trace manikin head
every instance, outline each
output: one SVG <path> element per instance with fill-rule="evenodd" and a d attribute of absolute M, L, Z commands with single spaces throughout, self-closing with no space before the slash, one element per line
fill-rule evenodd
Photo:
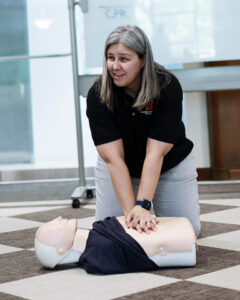
<path fill-rule="evenodd" d="M 73 244 L 74 238 L 77 228 L 77 220 L 75 219 L 67 220 L 69 219 L 63 219 L 61 216 L 49 222 L 42 225 L 37 231 L 35 237 L 35 249 L 36 255 L 38 259 L 43 266 L 53 268 L 67 257 Z"/>

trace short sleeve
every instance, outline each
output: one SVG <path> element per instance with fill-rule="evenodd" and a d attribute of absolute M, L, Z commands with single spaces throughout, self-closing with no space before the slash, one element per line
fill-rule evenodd
<path fill-rule="evenodd" d="M 91 133 L 95 146 L 110 142 L 121 138 L 121 137 L 112 113 L 108 109 L 105 104 L 101 103 L 101 99 L 97 94 L 95 84 L 90 89 L 87 96 L 87 108 L 86 112 L 89 122 Z"/>
<path fill-rule="evenodd" d="M 182 118 L 182 104 L 183 94 L 181 86 L 177 78 L 173 75 L 171 75 L 171 80 L 169 84 L 162 89 L 159 101 L 156 106 L 154 110 L 152 122 L 150 130 L 148 136 L 153 139 L 154 139 L 168 143 L 174 144 L 178 141 L 179 136 L 182 132 L 182 125 L 183 127 Z"/>

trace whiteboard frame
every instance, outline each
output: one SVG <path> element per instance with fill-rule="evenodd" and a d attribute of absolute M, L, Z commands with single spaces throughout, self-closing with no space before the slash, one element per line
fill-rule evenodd
<path fill-rule="evenodd" d="M 223 66 L 219 67 L 210 67 L 198 68 L 184 69 L 170 70 L 179 80 L 182 86 L 183 92 L 201 92 L 212 91 L 231 90 L 235 90 L 240 89 L 240 66 Z M 94 75 L 79 75 L 78 77 L 79 95 L 85 97 L 86 97 L 89 89 L 94 82 L 101 74 L 96 74 Z"/>

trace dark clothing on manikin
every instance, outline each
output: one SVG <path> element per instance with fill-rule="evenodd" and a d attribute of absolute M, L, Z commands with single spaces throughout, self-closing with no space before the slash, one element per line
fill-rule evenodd
<path fill-rule="evenodd" d="M 99 145 L 119 139 L 123 139 L 125 161 L 128 167 L 131 177 L 135 177 L 140 178 L 144 161 L 146 154 L 146 146 L 148 137 L 163 142 L 174 144 L 173 148 L 168 152 L 164 159 L 161 171 L 163 173 L 174 167 L 184 159 L 191 151 L 193 147 L 193 143 L 185 137 L 185 128 L 182 119 L 182 102 L 183 94 L 181 86 L 178 80 L 174 75 L 170 74 L 170 82 L 166 84 L 166 77 L 164 73 L 157 73 L 160 89 L 160 94 L 158 99 L 154 99 L 140 111 L 131 107 L 135 100 L 132 97 L 125 93 L 123 88 L 116 88 L 118 91 L 118 104 L 113 112 L 109 111 L 106 105 L 101 103 L 101 99 L 97 91 L 95 83 L 90 89 L 87 98 L 87 114 L 89 121 L 92 136 L 95 146 Z"/>
<path fill-rule="evenodd" d="M 122 226 L 115 217 L 108 217 L 101 221 L 94 222 L 93 228 L 90 232 L 87 240 L 86 247 L 79 260 L 79 265 L 85 269 L 88 273 L 109 274 L 113 274 L 131 272 L 143 272 L 157 270 L 158 266 L 153 261 L 149 259 L 142 247 L 128 234 L 126 232 Z"/>

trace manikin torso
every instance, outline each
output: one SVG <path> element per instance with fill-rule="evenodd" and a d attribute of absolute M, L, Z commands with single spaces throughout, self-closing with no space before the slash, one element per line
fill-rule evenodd
<path fill-rule="evenodd" d="M 149 234 L 145 233 L 144 232 L 140 233 L 136 230 L 127 228 L 125 221 L 125 216 L 120 216 L 122 217 L 117 217 L 118 220 L 128 234 L 134 238 L 141 246 L 149 257 L 157 254 L 161 254 L 163 255 L 170 252 L 171 253 L 179 251 L 183 252 L 192 250 L 192 244 L 189 240 L 189 234 L 192 238 L 192 240 L 195 240 L 195 233 L 189 221 L 185 218 L 174 218 L 176 217 L 168 218 L 170 217 L 164 218 L 165 217 L 158 218 L 160 221 L 160 223 L 156 225 L 158 231 L 153 231 Z M 176 227 L 180 220 L 181 222 L 181 227 L 176 232 Z M 182 243 L 178 243 L 179 240 Z"/>
<path fill-rule="evenodd" d="M 78 261 L 81 254 L 84 251 L 88 237 L 89 230 L 77 228 L 77 220 L 73 219 L 69 220 L 58 217 L 58 218 L 41 226 L 36 232 L 35 245 L 36 254 L 39 260 L 44 266 L 51 267 L 55 267 L 56 264 L 60 264 Z M 162 256 L 171 253 L 192 251 L 192 248 L 196 241 L 194 230 L 189 221 L 185 218 L 159 218 L 160 222 L 156 226 L 157 230 L 148 234 L 144 232 L 140 233 L 134 229 L 128 229 L 125 221 L 125 216 L 117 217 L 117 219 L 127 233 L 139 243 L 147 255 L 147 256 L 152 257 L 160 255 Z M 53 254 L 51 259 L 50 252 Z"/>

